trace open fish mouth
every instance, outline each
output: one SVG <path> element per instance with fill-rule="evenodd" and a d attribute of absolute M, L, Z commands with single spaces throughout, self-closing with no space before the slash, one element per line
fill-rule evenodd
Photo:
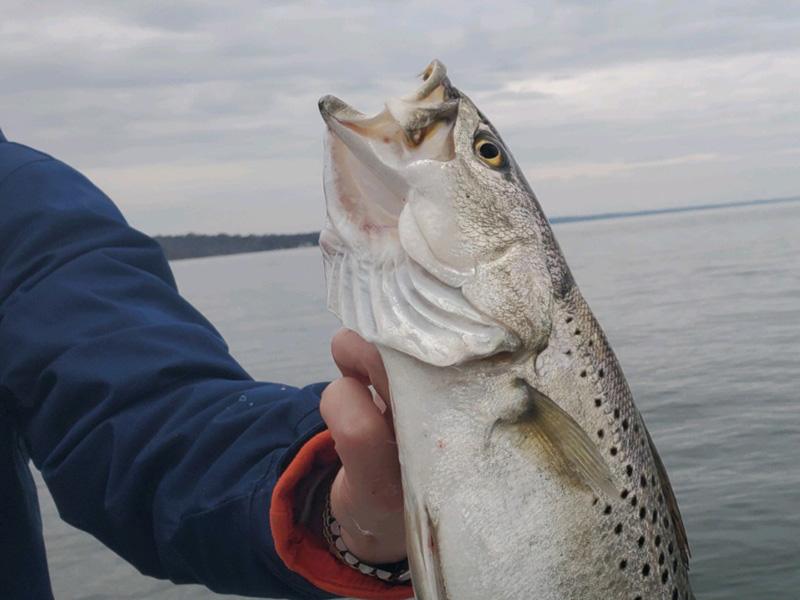
<path fill-rule="evenodd" d="M 328 158 L 325 174 L 329 224 L 321 239 L 322 244 L 339 245 L 345 241 L 352 244 L 364 243 L 385 244 L 397 239 L 398 222 L 406 202 L 413 170 L 423 161 L 447 162 L 454 159 L 453 130 L 457 114 L 459 93 L 448 82 L 444 65 L 434 60 L 423 74 L 423 83 L 415 92 L 407 96 L 387 101 L 384 110 L 373 116 L 365 115 L 334 96 L 324 96 L 318 104 L 329 131 L 326 142 Z"/>
<path fill-rule="evenodd" d="M 453 191 L 443 187 L 443 171 L 458 162 L 454 139 L 462 101 L 469 101 L 449 83 L 444 65 L 434 60 L 423 74 L 423 83 L 410 95 L 386 101 L 384 111 L 369 117 L 334 96 L 324 96 L 318 104 L 328 129 L 324 178 L 328 219 L 320 237 L 328 284 L 328 305 L 345 326 L 358 332 L 366 341 L 398 349 L 427 363 L 444 366 L 514 348 L 519 340 L 502 325 L 478 309 L 462 295 L 461 287 L 475 275 L 474 259 L 463 254 L 457 219 L 449 203 Z"/>

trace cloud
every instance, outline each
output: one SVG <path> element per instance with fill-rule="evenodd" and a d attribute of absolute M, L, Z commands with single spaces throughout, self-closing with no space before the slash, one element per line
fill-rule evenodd
<path fill-rule="evenodd" d="M 530 168 L 537 181 L 550 180 L 572 180 L 576 178 L 606 178 L 628 173 L 640 169 L 648 169 L 714 161 L 720 158 L 714 154 L 696 154 L 686 156 L 674 157 L 658 160 L 631 162 L 618 161 L 601 163 L 584 162 L 552 163 Z"/>
<path fill-rule="evenodd" d="M 31 3 L 11 0 L 0 23 L 0 124 L 9 137 L 48 151 L 94 176 L 132 218 L 150 233 L 178 232 L 189 224 L 211 233 L 224 225 L 230 233 L 309 230 L 322 207 L 320 172 L 322 125 L 315 102 L 323 93 L 334 93 L 366 111 L 379 111 L 385 98 L 406 92 L 417 83 L 412 78 L 435 56 L 447 63 L 453 82 L 472 97 L 498 127 L 519 162 L 541 181 L 546 192 L 559 194 L 558 214 L 701 201 L 700 194 L 722 196 L 759 190 L 766 196 L 800 185 L 784 161 L 798 149 L 800 74 L 800 11 L 789 5 L 751 1 L 654 3 L 560 1 L 487 3 L 468 0 L 436 2 L 350 1 L 273 2 L 145 1 L 125 4 L 90 1 Z M 673 195 L 641 193 L 649 186 L 665 185 L 664 175 L 703 178 L 702 184 Z M 587 181 L 604 182 L 585 201 Z M 734 164 L 745 180 L 729 173 Z"/>
<path fill-rule="evenodd" d="M 682 114 L 691 117 L 698 114 L 708 117 L 711 110 L 714 120 L 726 117 L 721 111 L 744 107 L 756 114 L 763 110 L 792 114 L 794 107 L 790 100 L 800 88 L 800 71 L 791 67 L 800 63 L 800 49 L 791 51 L 704 58 L 661 59 L 631 62 L 587 70 L 566 77 L 556 73 L 542 73 L 530 78 L 511 80 L 491 96 L 503 98 L 506 103 L 519 102 L 544 104 L 552 108 L 552 113 L 543 115 L 547 119 L 628 120 L 651 121 L 658 118 L 681 119 Z M 542 119 L 543 114 L 529 113 L 531 120 Z"/>

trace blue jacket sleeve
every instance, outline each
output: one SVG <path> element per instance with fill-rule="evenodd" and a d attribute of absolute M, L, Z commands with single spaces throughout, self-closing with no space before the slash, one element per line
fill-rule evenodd
<path fill-rule="evenodd" d="M 271 597 L 310 598 L 331 597 L 286 568 L 275 552 L 269 528 L 270 500 L 283 458 L 321 425 L 318 403 L 322 385 L 299 388 L 254 382 L 229 354 L 222 338 L 196 310 L 180 297 L 162 251 L 154 241 L 129 227 L 109 199 L 78 172 L 47 156 L 13 143 L 0 143 L 0 397 L 12 398 L 15 421 L 35 465 L 40 469 L 64 520 L 91 533 L 145 574 L 178 582 L 197 582 L 219 592 Z"/>

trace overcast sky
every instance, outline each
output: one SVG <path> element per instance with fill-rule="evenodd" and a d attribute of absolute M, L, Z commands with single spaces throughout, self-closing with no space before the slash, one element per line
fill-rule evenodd
<path fill-rule="evenodd" d="M 550 216 L 800 195 L 800 3 L 780 1 L 533 1 L 525 2 L 447 1 L 213 2 L 173 0 L 118 2 L 4 0 L 0 24 L 0 125 L 8 138 L 48 152 L 83 171 L 116 201 L 131 223 L 150 234 L 300 232 L 320 229 L 324 221 L 321 175 L 323 125 L 316 107 L 319 96 L 332 92 L 366 112 L 378 112 L 386 99 L 417 87 L 415 76 L 435 57 L 446 63 L 452 83 L 471 97 L 500 130 Z"/>

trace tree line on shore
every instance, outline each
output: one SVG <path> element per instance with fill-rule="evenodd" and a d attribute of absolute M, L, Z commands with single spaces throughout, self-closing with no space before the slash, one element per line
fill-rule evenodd
<path fill-rule="evenodd" d="M 161 246 L 169 260 L 175 260 L 213 256 L 312 246 L 318 245 L 319 231 L 309 233 L 289 234 L 251 235 L 246 236 L 225 234 L 211 235 L 190 234 L 174 236 L 154 236 L 156 240 Z"/>

